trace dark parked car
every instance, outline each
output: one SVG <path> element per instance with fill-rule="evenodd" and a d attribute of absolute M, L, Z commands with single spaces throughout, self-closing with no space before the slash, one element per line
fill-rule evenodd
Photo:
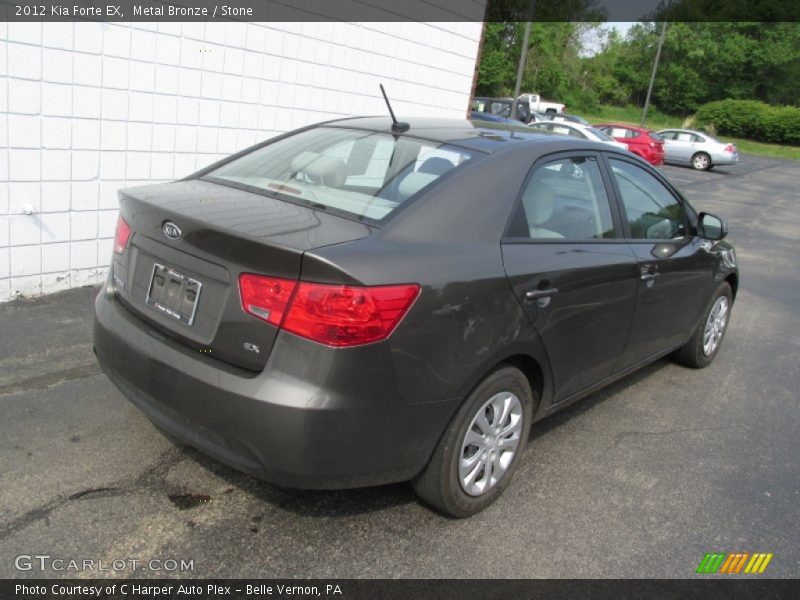
<path fill-rule="evenodd" d="M 479 111 L 472 111 L 470 114 L 470 119 L 495 123 L 503 123 L 511 125 L 520 125 L 519 121 L 491 113 Z"/>
<path fill-rule="evenodd" d="M 120 191 L 120 214 L 110 275 L 96 302 L 94 349 L 103 369 L 124 394 L 160 427 L 229 465 L 287 487 L 344 488 L 411 480 L 420 496 L 433 507 L 455 516 L 471 515 L 493 502 L 507 485 L 527 445 L 531 424 L 658 358 L 672 353 L 687 366 L 704 367 L 717 356 L 739 283 L 734 253 L 721 218 L 697 212 L 661 174 L 635 156 L 604 144 L 516 128 L 489 129 L 465 120 L 414 119 L 406 132 L 394 130 L 387 118 L 337 120 L 291 132 L 239 153 L 181 181 Z"/>
<path fill-rule="evenodd" d="M 530 104 L 526 101 L 518 101 L 515 109 L 513 98 L 494 98 L 478 97 L 473 100 L 471 107 L 472 118 L 481 118 L 479 114 L 488 115 L 492 115 L 511 120 L 515 122 L 529 123 L 537 120 L 541 115 L 530 110 Z M 492 120 L 488 118 L 482 118 L 482 120 Z"/>

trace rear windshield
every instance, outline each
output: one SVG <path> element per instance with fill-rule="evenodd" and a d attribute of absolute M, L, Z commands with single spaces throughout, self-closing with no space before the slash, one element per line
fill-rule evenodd
<path fill-rule="evenodd" d="M 654 131 L 650 130 L 648 130 L 648 134 L 650 138 L 654 141 L 658 142 L 659 141 L 663 141 L 663 137 Z"/>
<path fill-rule="evenodd" d="M 429 186 L 444 174 L 459 168 L 475 157 L 475 153 L 460 148 L 419 139 L 360 130 L 331 127 L 319 127 L 298 133 L 253 151 L 207 174 L 205 178 L 223 184 L 228 184 L 321 209 L 329 209 L 362 219 L 380 221 L 413 196 Z"/>

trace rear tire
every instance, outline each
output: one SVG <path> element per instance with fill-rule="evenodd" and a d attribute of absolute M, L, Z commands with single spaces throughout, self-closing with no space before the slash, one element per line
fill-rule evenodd
<path fill-rule="evenodd" d="M 699 152 L 692 157 L 691 162 L 692 167 L 697 170 L 705 171 L 711 169 L 712 165 L 711 159 L 709 155 L 703 152 Z"/>
<path fill-rule="evenodd" d="M 476 514 L 492 504 L 501 494 L 510 481 L 526 448 L 536 401 L 527 379 L 522 372 L 512 366 L 502 366 L 487 376 L 473 391 L 458 411 L 442 437 L 429 463 L 424 470 L 413 482 L 416 493 L 426 503 L 442 513 L 453 517 L 462 518 Z"/>
<path fill-rule="evenodd" d="M 704 312 L 704 316 L 687 344 L 679 349 L 674 355 L 677 362 L 692 368 L 704 368 L 712 362 L 720 349 L 729 321 L 733 301 L 731 286 L 725 281 L 719 286 Z"/>

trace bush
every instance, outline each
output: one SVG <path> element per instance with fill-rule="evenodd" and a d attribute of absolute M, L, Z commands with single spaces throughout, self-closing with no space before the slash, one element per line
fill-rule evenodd
<path fill-rule="evenodd" d="M 700 107 L 695 116 L 696 126 L 707 130 L 712 128 L 721 134 L 778 144 L 800 145 L 800 108 L 789 106 L 773 106 L 759 101 L 727 99 L 708 103 Z"/>

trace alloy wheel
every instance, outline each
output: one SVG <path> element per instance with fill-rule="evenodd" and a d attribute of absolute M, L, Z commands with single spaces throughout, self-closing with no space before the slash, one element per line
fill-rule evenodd
<path fill-rule="evenodd" d="M 716 350 L 719 345 L 727 323 L 729 304 L 728 300 L 724 295 L 716 300 L 711 310 L 704 329 L 703 346 L 703 351 L 706 356 L 711 356 Z"/>

